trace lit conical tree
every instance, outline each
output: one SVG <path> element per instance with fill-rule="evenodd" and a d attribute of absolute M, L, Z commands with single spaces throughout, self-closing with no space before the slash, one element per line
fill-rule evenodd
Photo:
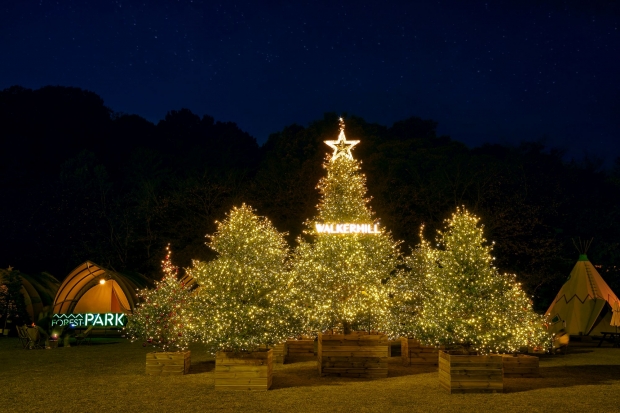
<path fill-rule="evenodd" d="M 304 309 L 309 329 L 313 331 L 322 331 L 332 328 L 341 328 L 347 333 L 352 330 L 386 330 L 389 317 L 389 301 L 386 283 L 396 270 L 399 257 L 398 246 L 387 232 L 378 226 L 367 203 L 365 177 L 360 171 L 360 163 L 351 156 L 351 148 L 360 141 L 346 141 L 343 122 L 338 141 L 326 141 L 335 151 L 324 165 L 328 175 L 317 184 L 321 196 L 316 219 L 307 222 L 307 234 L 313 238 L 311 243 L 299 237 L 291 268 L 295 278 L 295 285 L 300 295 L 300 308 Z"/>
<path fill-rule="evenodd" d="M 233 208 L 224 221 L 217 223 L 217 231 L 207 244 L 219 255 L 215 260 L 208 262 L 195 262 L 190 272 L 200 287 L 197 289 L 198 309 L 202 323 L 201 329 L 203 340 L 212 351 L 252 351 L 263 345 L 276 344 L 299 332 L 294 315 L 290 310 L 289 295 L 290 276 L 286 269 L 288 250 L 284 235 L 276 230 L 268 219 L 256 215 L 251 207 L 244 205 L 238 208 Z"/>
<path fill-rule="evenodd" d="M 390 335 L 394 337 L 417 337 L 419 328 L 419 319 L 423 306 L 423 278 L 436 264 L 431 257 L 425 255 L 434 252 L 422 238 L 422 244 L 416 248 L 410 256 L 405 257 L 404 262 L 405 266 L 408 270 L 399 272 L 398 276 L 392 279 L 390 285 L 390 295 L 392 298 L 392 320 L 389 331 Z"/>
<path fill-rule="evenodd" d="M 417 261 L 418 268 L 424 272 L 422 289 L 423 303 L 413 334 L 427 342 L 435 344 L 460 344 L 481 352 L 510 352 L 529 345 L 546 345 L 550 339 L 543 326 L 544 320 L 532 310 L 531 300 L 521 288 L 514 275 L 500 273 L 493 264 L 492 247 L 487 244 L 477 217 L 464 210 L 458 209 L 447 222 L 445 232 L 439 232 L 437 242 L 440 248 L 434 249 L 424 238 L 410 262 Z"/>
<path fill-rule="evenodd" d="M 191 333 L 195 328 L 197 320 L 193 312 L 193 298 L 189 288 L 178 280 L 178 268 L 172 264 L 170 247 L 168 245 L 166 257 L 162 263 L 164 275 L 161 281 L 157 282 L 154 289 L 145 289 L 138 292 L 141 303 L 134 309 L 133 314 L 128 316 L 127 332 L 132 341 L 143 340 L 145 345 L 152 345 L 165 351 L 170 350 L 184 350 L 196 337 Z"/>

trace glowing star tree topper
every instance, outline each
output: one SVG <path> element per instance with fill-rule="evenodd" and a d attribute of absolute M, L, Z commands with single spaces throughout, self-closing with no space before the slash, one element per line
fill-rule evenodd
<path fill-rule="evenodd" d="M 361 141 L 357 140 L 351 141 L 346 140 L 344 130 L 345 126 L 342 118 L 340 118 L 340 131 L 339 136 L 337 140 L 332 140 L 324 141 L 326 144 L 334 149 L 331 159 L 332 162 L 342 156 L 346 157 L 352 161 L 353 157 L 351 153 L 351 149 Z"/>

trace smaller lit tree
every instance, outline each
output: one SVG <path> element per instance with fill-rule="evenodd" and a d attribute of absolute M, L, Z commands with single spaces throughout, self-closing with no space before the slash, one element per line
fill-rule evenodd
<path fill-rule="evenodd" d="M 291 284 L 286 262 L 289 252 L 284 236 L 276 230 L 268 219 L 256 215 L 251 207 L 244 205 L 232 209 L 223 222 L 218 222 L 217 232 L 211 238 L 207 245 L 219 255 L 215 260 L 208 262 L 195 262 L 190 272 L 198 284 L 197 295 L 197 306 L 202 324 L 202 339 L 213 352 L 222 351 L 253 351 L 262 346 L 276 344 L 300 332 L 299 323 L 291 304 Z"/>
<path fill-rule="evenodd" d="M 422 305 L 414 316 L 416 323 L 410 326 L 412 335 L 432 344 L 459 344 L 482 353 L 493 352 L 511 352 L 525 346 L 549 345 L 549 336 L 544 328 L 544 318 L 533 311 L 531 301 L 518 282 L 515 275 L 502 273 L 493 265 L 492 246 L 487 244 L 482 227 L 478 226 L 479 219 L 465 210 L 458 210 L 447 223 L 445 232 L 440 232 L 437 240 L 438 248 L 434 248 L 424 239 L 409 261 L 410 266 L 422 272 L 421 287 Z"/>
<path fill-rule="evenodd" d="M 419 248 L 412 252 L 410 256 L 404 257 L 404 269 L 399 270 L 395 276 L 391 279 L 388 288 L 390 300 L 390 323 L 387 331 L 391 337 L 416 337 L 420 321 L 419 318 L 423 308 L 423 277 L 427 272 L 427 266 L 433 261 L 422 259 Z"/>
<path fill-rule="evenodd" d="M 164 351 L 177 350 L 185 350 L 195 337 L 192 333 L 195 327 L 196 320 L 193 311 L 194 307 L 192 304 L 193 298 L 189 288 L 178 280 L 178 268 L 172 264 L 170 246 L 166 248 L 167 253 L 162 265 L 164 276 L 162 280 L 156 283 L 155 289 L 146 289 L 139 291 L 138 296 L 142 301 L 128 318 L 126 329 L 132 341 L 143 340 L 143 346 L 151 345 L 160 348 Z"/>

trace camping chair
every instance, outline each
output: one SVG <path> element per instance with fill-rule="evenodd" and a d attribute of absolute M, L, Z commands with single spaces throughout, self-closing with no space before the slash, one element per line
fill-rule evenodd
<path fill-rule="evenodd" d="M 90 334 L 93 328 L 93 326 L 89 326 L 87 329 L 75 335 L 76 342 L 76 346 L 78 346 L 84 344 L 90 344 L 91 342 L 91 338 Z"/>
<path fill-rule="evenodd" d="M 41 336 L 38 328 L 36 327 L 26 327 L 26 333 L 29 339 L 28 346 L 29 349 L 35 349 L 42 348 L 44 347 L 40 344 L 41 338 Z"/>
<path fill-rule="evenodd" d="M 22 326 L 16 326 L 19 340 L 22 345 L 23 349 L 27 349 L 29 345 L 30 341 L 30 337 L 28 335 L 27 328 L 26 324 Z"/>

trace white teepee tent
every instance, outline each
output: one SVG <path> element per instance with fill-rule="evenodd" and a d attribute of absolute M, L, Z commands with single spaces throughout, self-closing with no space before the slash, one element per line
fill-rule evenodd
<path fill-rule="evenodd" d="M 614 293 L 600 275 L 585 254 L 581 254 L 568 279 L 564 284 L 549 308 L 545 314 L 549 323 L 549 331 L 554 334 L 563 329 L 570 335 L 589 335 L 599 326 L 608 331 L 611 319 L 611 308 L 618 299 Z M 603 315 L 610 320 L 599 320 Z"/>

